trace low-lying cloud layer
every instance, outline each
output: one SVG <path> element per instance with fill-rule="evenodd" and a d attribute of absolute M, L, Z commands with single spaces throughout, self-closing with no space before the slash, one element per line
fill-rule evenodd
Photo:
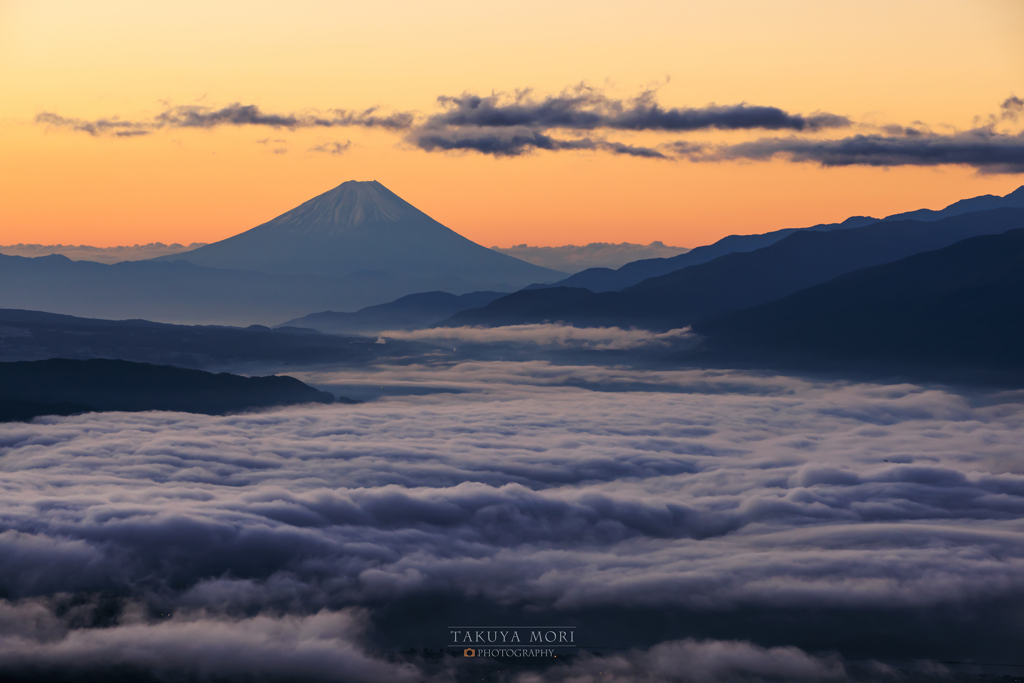
<path fill-rule="evenodd" d="M 496 344 L 502 343 L 535 345 L 539 346 L 601 350 L 619 350 L 634 349 L 649 346 L 669 346 L 675 344 L 692 344 L 698 342 L 698 336 L 688 328 L 675 329 L 662 333 L 655 333 L 647 330 L 631 329 L 626 330 L 616 327 L 578 328 L 570 325 L 545 323 L 491 327 L 443 327 L 415 330 L 393 330 L 381 332 L 379 337 L 384 340 L 388 339 L 450 343 Z"/>
<path fill-rule="evenodd" d="M 72 628 L 66 612 L 59 617 L 53 607 L 37 600 L 17 603 L 0 602 L 0 671 L 36 673 L 91 671 L 129 667 L 141 673 L 188 674 L 222 680 L 246 679 L 335 680 L 371 683 L 381 681 L 410 682 L 423 679 L 412 665 L 383 661 L 367 654 L 359 641 L 365 629 L 365 616 L 360 610 L 323 611 L 307 616 L 266 616 L 242 617 L 183 611 L 168 619 L 151 619 L 136 609 L 125 612 L 120 624 L 103 628 Z"/>
<path fill-rule="evenodd" d="M 589 644 L 630 648 L 614 658 L 583 657 L 543 672 L 519 671 L 519 680 L 835 680 L 850 675 L 842 660 L 819 651 L 904 658 L 1011 655 L 1001 610 L 1024 602 L 1024 464 L 1020 461 L 1024 406 L 1017 393 L 968 395 L 908 384 L 855 384 L 725 371 L 665 371 L 526 363 L 477 362 L 446 367 L 410 366 L 302 375 L 325 386 L 412 384 L 445 392 L 352 405 L 310 406 L 223 417 L 162 413 L 110 413 L 0 425 L 0 592 L 0 666 L 11 670 L 76 660 L 242 677 L 269 660 L 294 663 L 308 677 L 341 680 L 410 680 L 428 675 L 429 665 L 379 655 L 382 641 L 438 648 L 445 638 L 446 613 L 423 602 L 512 618 L 575 620 Z M 943 629 L 912 642 L 914 620 Z"/>
<path fill-rule="evenodd" d="M 83 245 L 62 245 L 21 244 L 0 246 L 0 254 L 33 258 L 56 254 L 62 255 L 77 261 L 90 261 L 109 264 L 130 261 L 144 260 L 189 251 L 206 245 L 203 243 L 194 243 L 187 245 L 175 243 L 169 245 L 157 242 L 142 245 L 107 247 L 98 247 Z"/>

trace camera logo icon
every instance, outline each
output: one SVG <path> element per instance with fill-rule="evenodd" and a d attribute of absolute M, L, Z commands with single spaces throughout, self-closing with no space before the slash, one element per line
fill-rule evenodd
<path fill-rule="evenodd" d="M 465 649 L 464 650 L 464 657 L 475 657 L 476 653 L 475 649 L 471 648 L 467 648 Z"/>

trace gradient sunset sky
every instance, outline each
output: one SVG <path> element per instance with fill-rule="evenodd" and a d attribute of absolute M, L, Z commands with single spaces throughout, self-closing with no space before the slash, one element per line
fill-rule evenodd
<path fill-rule="evenodd" d="M 115 245 L 219 240 L 257 225 L 346 180 L 377 180 L 449 227 L 485 246 L 582 244 L 595 241 L 662 242 L 693 247 L 725 236 L 945 205 L 970 195 L 1007 193 L 1024 183 L 1024 3 L 1018 0 L 625 2 L 252 2 L 0 2 L 0 209 L 0 243 Z"/>

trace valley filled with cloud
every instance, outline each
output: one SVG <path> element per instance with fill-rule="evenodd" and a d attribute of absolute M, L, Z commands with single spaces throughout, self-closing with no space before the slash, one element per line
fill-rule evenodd
<path fill-rule="evenodd" d="M 140 680 L 170 676 L 330 680 L 450 680 L 476 663 L 459 657 L 425 658 L 423 648 L 443 648 L 451 622 L 498 623 L 509 619 L 576 624 L 582 646 L 574 657 L 504 669 L 497 680 L 627 681 L 848 680 L 895 678 L 894 660 L 929 676 L 956 671 L 955 661 L 999 662 L 1013 652 L 1024 590 L 1024 472 L 1019 461 L 1024 412 L 1021 392 L 830 380 L 730 370 L 669 370 L 527 362 L 475 362 L 295 372 L 317 388 L 374 387 L 379 397 L 364 404 L 304 406 L 224 416 L 161 412 L 87 414 L 0 425 L 3 531 L 0 538 L 0 670 L 16 678 L 92 674 Z"/>

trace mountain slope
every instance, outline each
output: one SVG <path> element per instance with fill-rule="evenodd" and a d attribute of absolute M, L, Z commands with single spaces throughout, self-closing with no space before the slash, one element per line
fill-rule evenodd
<path fill-rule="evenodd" d="M 462 312 L 445 321 L 445 325 L 499 325 L 533 323 L 558 320 L 584 326 L 634 326 L 656 329 L 676 328 L 732 311 L 762 304 L 859 269 L 897 260 L 916 253 L 938 249 L 973 236 L 1001 233 L 1024 226 L 1024 209 L 999 209 L 955 216 L 934 222 L 906 221 L 878 222 L 863 227 L 829 232 L 807 231 L 795 232 L 777 243 L 754 252 L 728 254 L 713 261 L 647 280 L 620 292 L 610 292 L 581 295 L 566 303 L 563 288 L 530 290 L 532 298 L 516 306 L 518 293 L 498 300 L 483 308 Z"/>
<path fill-rule="evenodd" d="M 68 412 L 69 407 L 87 407 L 93 410 L 169 410 L 216 414 L 253 408 L 302 403 L 334 403 L 334 395 L 319 391 L 289 376 L 247 377 L 225 373 L 216 374 L 171 366 L 102 359 L 80 360 L 52 359 L 39 361 L 0 363 L 0 400 L 30 404 L 52 404 L 54 410 Z"/>
<path fill-rule="evenodd" d="M 374 334 L 386 330 L 410 330 L 424 328 L 464 310 L 482 307 L 506 294 L 499 292 L 472 292 L 459 296 L 446 292 L 435 291 L 409 295 L 388 303 L 364 308 L 353 313 L 347 313 L 328 311 L 312 314 L 283 323 L 280 327 L 307 328 L 334 334 Z"/>
<path fill-rule="evenodd" d="M 393 278 L 445 279 L 451 278 L 483 285 L 522 286 L 537 281 L 554 281 L 565 274 L 527 263 L 479 245 L 447 228 L 375 181 L 349 181 L 308 201 L 268 222 L 229 238 L 185 253 L 163 257 L 159 260 L 185 260 L 198 266 L 245 270 L 279 274 L 307 274 L 334 277 L 370 272 Z"/>
<path fill-rule="evenodd" d="M 1002 197 L 995 195 L 986 195 L 960 200 L 940 210 L 921 209 L 892 215 L 882 219 L 886 221 L 905 220 L 934 221 L 962 214 L 999 208 L 1024 208 L 1024 185 L 1016 190 Z"/>
<path fill-rule="evenodd" d="M 1024 229 L 967 239 L 942 249 L 919 254 L 887 264 L 860 270 L 775 301 L 696 325 L 694 329 L 709 336 L 708 348 L 722 355 L 805 363 L 829 359 L 886 361 L 911 366 L 925 364 L 961 368 L 985 367 L 1024 370 Z"/>
<path fill-rule="evenodd" d="M 851 217 L 841 223 L 816 225 L 808 228 L 792 228 L 754 235 L 730 235 L 712 244 L 695 248 L 684 254 L 669 258 L 645 259 L 629 263 L 616 270 L 605 268 L 592 268 L 583 271 L 549 286 L 580 287 L 596 292 L 619 291 L 649 278 L 667 274 L 688 267 L 705 263 L 727 254 L 753 251 L 771 245 L 797 231 L 826 231 L 859 227 L 872 223 L 878 219 L 867 217 Z"/>
<path fill-rule="evenodd" d="M 584 287 L 596 292 L 619 291 L 638 283 L 645 279 L 662 275 L 691 266 L 707 262 L 729 253 L 748 252 L 773 244 L 795 232 L 806 231 L 826 231 L 862 227 L 879 219 L 858 216 L 849 218 L 838 224 L 823 224 L 801 229 L 785 229 L 757 235 L 733 235 L 725 237 L 711 245 L 696 248 L 685 254 L 667 259 L 648 259 L 631 262 L 615 270 L 603 268 L 588 269 L 558 282 L 552 286 Z M 1024 208 L 1024 186 L 1005 196 L 985 195 L 958 201 L 939 211 L 925 209 L 888 216 L 883 221 L 917 220 L 931 222 L 971 212 L 1001 208 Z"/>
<path fill-rule="evenodd" d="M 262 372 L 277 372 L 283 369 L 326 363 L 358 362 L 365 363 L 388 352 L 402 353 L 403 345 L 395 341 L 385 348 L 368 339 L 320 334 L 311 330 L 271 329 L 259 326 L 246 328 L 211 326 L 190 326 L 156 323 L 143 320 L 108 320 L 84 318 L 26 310 L 0 309 L 0 361 L 39 360 L 51 358 L 89 359 L 108 358 L 203 369 L 235 367 L 260 368 Z"/>

